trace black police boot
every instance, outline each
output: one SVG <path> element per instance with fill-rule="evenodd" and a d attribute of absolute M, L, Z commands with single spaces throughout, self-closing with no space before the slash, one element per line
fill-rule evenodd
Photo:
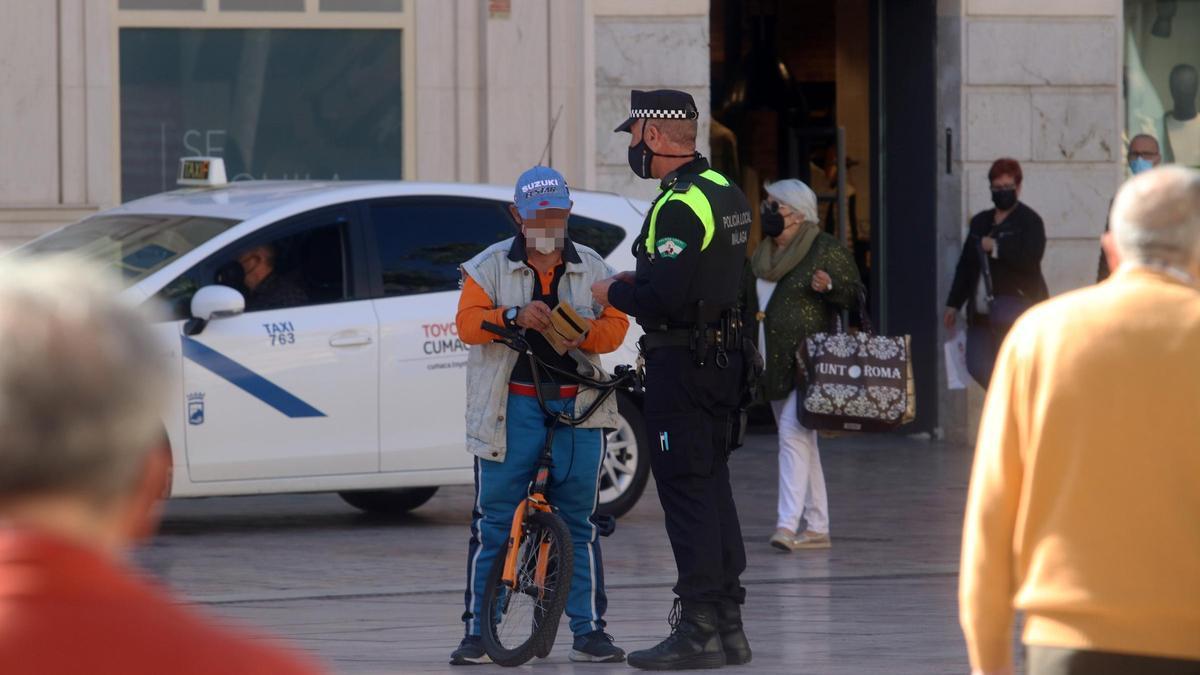
<path fill-rule="evenodd" d="M 752 652 L 747 638 L 744 632 L 739 604 L 731 600 L 722 600 L 717 607 L 718 619 L 718 628 L 723 649 L 725 653 L 725 665 L 741 665 L 751 662 Z"/>
<path fill-rule="evenodd" d="M 671 611 L 669 622 L 672 628 L 672 634 L 653 648 L 630 653 L 627 658 L 628 665 L 645 670 L 683 670 L 721 668 L 725 663 L 725 657 L 718 628 L 716 607 L 711 604 L 677 600 Z"/>

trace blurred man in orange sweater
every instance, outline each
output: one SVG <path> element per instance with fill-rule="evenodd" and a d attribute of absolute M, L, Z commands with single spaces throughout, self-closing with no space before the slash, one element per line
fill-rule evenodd
<path fill-rule="evenodd" d="M 0 664 L 5 675 L 74 675 L 80 673 L 161 674 L 242 673 L 296 675 L 318 672 L 306 661 L 258 641 L 241 638 L 182 607 L 164 591 L 139 576 L 120 559 L 128 546 L 153 532 L 171 460 L 162 445 L 159 411 L 163 385 L 159 350 L 142 315 L 118 301 L 108 278 L 77 261 L 58 259 L 32 261 L 8 258 L 0 263 Z"/>
<path fill-rule="evenodd" d="M 965 519 L 960 580 L 960 615 L 972 666 L 977 673 L 1010 673 L 1013 607 L 1024 613 L 1029 674 L 1200 673 L 1200 290 L 1200 173 L 1179 166 L 1148 171 L 1126 182 L 1115 199 L 1104 247 L 1116 272 L 1108 281 L 1042 303 L 1020 319 L 1004 344 L 984 409 Z"/>

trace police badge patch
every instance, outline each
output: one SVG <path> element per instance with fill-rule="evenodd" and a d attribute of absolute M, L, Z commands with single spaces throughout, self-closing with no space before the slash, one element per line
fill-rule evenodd
<path fill-rule="evenodd" d="M 677 238 L 671 237 L 666 237 L 656 241 L 656 250 L 658 254 L 664 258 L 677 258 L 687 246 L 685 242 Z"/>

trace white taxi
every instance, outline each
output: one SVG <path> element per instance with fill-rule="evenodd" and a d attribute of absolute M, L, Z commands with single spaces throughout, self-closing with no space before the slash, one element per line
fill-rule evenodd
<path fill-rule="evenodd" d="M 426 502 L 440 486 L 473 483 L 472 457 L 463 449 L 466 347 L 457 337 L 455 323 L 461 263 L 490 244 L 512 236 L 511 189 L 497 186 L 403 182 L 225 182 L 220 160 L 188 158 L 181 162 L 181 183 L 192 186 L 127 203 L 36 239 L 19 250 L 28 254 L 71 251 L 102 261 L 122 273 L 134 302 L 162 301 L 170 315 L 156 327 L 179 384 L 167 402 L 164 423 L 174 462 L 172 497 L 336 491 L 350 504 L 370 512 L 401 513 Z M 616 195 L 576 190 L 568 236 L 597 250 L 618 270 L 634 268 L 630 248 L 647 206 Z M 619 516 L 637 502 L 649 472 L 643 424 L 636 400 L 623 392 L 618 400 L 623 424 L 609 433 L 601 480 L 601 511 Z M 238 259 L 249 254 L 263 256 L 273 268 L 273 293 L 243 293 L 246 272 Z M 638 330 L 633 324 L 623 347 L 605 358 L 606 368 L 635 361 Z"/>

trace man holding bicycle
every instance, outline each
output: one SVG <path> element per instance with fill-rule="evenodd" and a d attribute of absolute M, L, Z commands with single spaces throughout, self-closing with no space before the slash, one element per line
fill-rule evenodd
<path fill-rule="evenodd" d="M 594 303 L 590 285 L 614 273 L 599 254 L 566 238 L 571 202 L 566 180 L 554 169 L 537 165 L 518 178 L 511 213 L 521 230 L 517 236 L 495 244 L 462 265 L 463 283 L 456 321 L 460 340 L 473 346 L 468 357 L 466 422 L 468 450 L 475 455 L 476 496 L 468 556 L 468 580 L 465 598 L 466 635 L 451 657 L 451 665 L 465 665 L 489 662 L 481 637 L 482 598 L 488 574 L 508 536 L 515 509 L 525 497 L 547 434 L 546 417 L 539 403 L 537 381 L 546 406 L 553 412 L 587 409 L 599 392 L 583 388 L 559 371 L 576 372 L 577 363 L 570 354 L 559 354 L 541 333 L 552 329 L 551 312 L 561 302 L 590 322 L 585 334 L 563 343 L 599 368 L 598 354 L 613 351 L 623 342 L 629 321 L 621 311 Z M 598 531 L 591 519 L 596 506 L 599 471 L 604 455 L 603 428 L 617 427 L 616 398 L 609 398 L 579 427 L 558 427 L 554 436 L 550 499 L 571 533 L 575 561 L 566 608 L 574 638 L 572 661 L 620 662 L 625 656 L 604 631 L 606 603 Z M 534 355 L 554 369 L 540 368 L 535 379 L 532 360 L 494 341 L 498 337 L 483 326 L 487 323 L 522 332 Z"/>

